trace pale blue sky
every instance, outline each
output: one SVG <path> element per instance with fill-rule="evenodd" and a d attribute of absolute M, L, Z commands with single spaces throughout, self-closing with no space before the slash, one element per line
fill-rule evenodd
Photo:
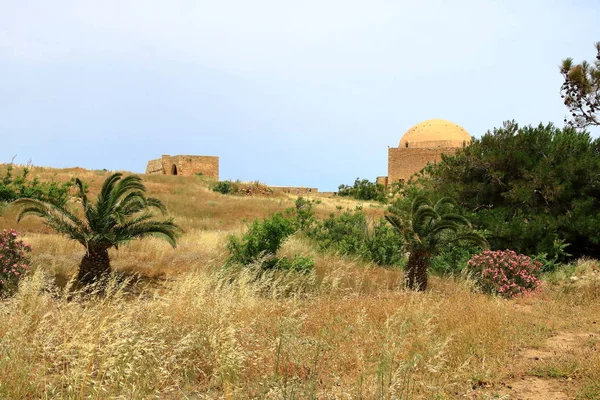
<path fill-rule="evenodd" d="M 50 1 L 0 0 L 0 162 L 6 162 L 18 154 L 16 162 L 58 167 L 78 166 L 93 169 L 144 171 L 147 160 L 165 154 L 219 155 L 221 179 L 259 180 L 268 184 L 316 186 L 321 190 L 335 190 L 340 183 L 352 183 L 356 177 L 373 179 L 387 173 L 387 146 L 396 146 L 403 133 L 416 123 L 431 118 L 450 119 L 477 136 L 511 118 L 522 124 L 553 122 L 561 126 L 566 112 L 558 93 L 562 79 L 557 69 L 562 57 L 593 60 L 593 43 L 600 40 L 600 1 L 594 0 L 435 0 L 411 1 L 375 0 L 256 0 L 250 1 L 56 0 Z"/>

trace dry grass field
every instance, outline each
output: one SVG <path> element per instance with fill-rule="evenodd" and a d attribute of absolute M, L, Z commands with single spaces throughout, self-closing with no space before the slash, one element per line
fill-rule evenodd
<path fill-rule="evenodd" d="M 176 250 L 156 239 L 134 242 L 110 253 L 114 269 L 132 276 L 126 283 L 115 280 L 105 296 L 86 297 L 68 289 L 84 251 L 80 245 L 52 233 L 33 217 L 15 224 L 15 211 L 7 207 L 0 217 L 0 229 L 16 228 L 32 246 L 33 270 L 13 298 L 0 300 L 0 399 L 493 399 L 600 399 L 600 267 L 596 261 L 585 260 L 547 277 L 543 291 L 533 297 L 508 300 L 487 296 L 474 291 L 468 280 L 432 277 L 431 286 L 424 294 L 402 291 L 402 271 L 382 268 L 353 258 L 320 252 L 304 238 L 294 237 L 284 244 L 283 253 L 313 256 L 317 264 L 315 275 L 272 274 L 257 281 L 250 270 L 234 281 L 221 268 L 227 255 L 225 245 L 228 235 L 242 233 L 248 221 L 294 206 L 294 196 L 236 197 L 211 192 L 200 177 L 142 176 L 150 194 L 160 198 L 185 231 Z M 90 183 L 90 193 L 95 193 L 109 172 L 74 169 L 58 170 L 34 167 L 31 175 L 63 181 L 75 175 Z M 325 199 L 314 208 L 318 216 L 325 217 L 339 205 L 354 207 L 353 200 Z M 383 216 L 383 207 L 367 204 L 364 208 L 372 217 Z"/>

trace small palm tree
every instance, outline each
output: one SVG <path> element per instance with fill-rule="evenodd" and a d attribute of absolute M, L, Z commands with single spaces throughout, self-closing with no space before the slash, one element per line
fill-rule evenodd
<path fill-rule="evenodd" d="M 154 220 L 154 215 L 150 209 L 155 208 L 166 214 L 166 208 L 160 200 L 145 196 L 146 189 L 139 177 L 133 175 L 122 177 L 122 173 L 114 173 L 106 179 L 94 205 L 88 201 L 84 184 L 77 178 L 75 182 L 78 189 L 77 195 L 82 205 L 84 218 L 79 217 L 61 204 L 26 198 L 16 200 L 13 204 L 23 206 L 17 217 L 17 222 L 29 215 L 39 216 L 44 219 L 45 224 L 61 234 L 82 244 L 86 250 L 79 266 L 78 281 L 83 284 L 88 284 L 96 281 L 111 272 L 110 260 L 108 250 L 133 240 L 153 236 L 165 239 L 174 248 L 177 240 L 182 231 L 171 219 L 160 221 Z"/>
<path fill-rule="evenodd" d="M 426 197 L 420 196 L 413 200 L 410 214 L 401 216 L 393 210 L 384 217 L 402 237 L 406 245 L 406 249 L 409 253 L 409 258 L 406 268 L 405 284 L 408 289 L 422 291 L 426 290 L 428 281 L 428 271 L 432 257 L 446 244 L 450 243 L 471 242 L 483 248 L 487 248 L 488 244 L 484 237 L 473 231 L 470 222 L 464 217 L 456 213 L 448 212 L 449 208 L 456 205 L 453 199 L 447 198 L 441 198 L 434 206 Z"/>

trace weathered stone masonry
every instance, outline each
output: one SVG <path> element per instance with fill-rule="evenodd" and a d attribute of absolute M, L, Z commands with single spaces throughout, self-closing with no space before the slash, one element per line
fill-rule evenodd
<path fill-rule="evenodd" d="M 215 156 L 202 156 L 180 155 L 172 156 L 168 155 L 164 155 L 159 159 L 152 160 L 147 163 L 146 174 L 152 174 L 175 175 L 189 176 L 202 173 L 201 174 L 219 181 L 219 158 Z"/>

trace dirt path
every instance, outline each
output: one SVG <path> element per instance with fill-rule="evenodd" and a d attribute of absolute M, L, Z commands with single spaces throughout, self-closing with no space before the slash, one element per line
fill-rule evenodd
<path fill-rule="evenodd" d="M 526 349 L 520 352 L 515 361 L 528 373 L 510 380 L 503 382 L 502 387 L 486 391 L 476 398 L 483 399 L 528 400 L 570 400 L 576 398 L 573 383 L 570 377 L 559 376 L 555 377 L 542 377 L 531 373 L 538 365 L 543 366 L 562 357 L 570 357 L 581 354 L 586 341 L 592 338 L 598 337 L 598 334 L 591 333 L 562 331 L 547 340 L 542 347 L 535 349 Z"/>

